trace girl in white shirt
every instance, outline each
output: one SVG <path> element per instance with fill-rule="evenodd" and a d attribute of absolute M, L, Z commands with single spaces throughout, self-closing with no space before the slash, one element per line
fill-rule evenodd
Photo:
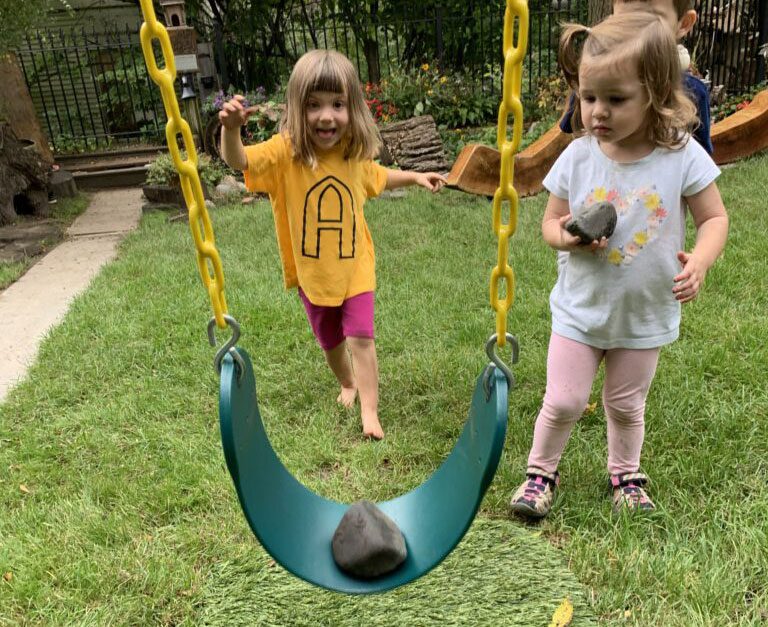
<path fill-rule="evenodd" d="M 544 240 L 560 253 L 559 276 L 550 297 L 552 329 L 548 355 L 546 393 L 535 426 L 526 479 L 511 499 L 512 512 L 539 519 L 550 511 L 559 477 L 557 467 L 573 426 L 584 411 L 599 364 L 605 362 L 603 402 L 607 418 L 608 452 L 607 466 L 613 491 L 613 510 L 651 510 L 655 506 L 643 488 L 649 479 L 639 469 L 644 433 L 645 400 L 654 375 L 661 347 L 678 339 L 681 304 L 696 298 L 706 274 L 724 248 L 729 221 L 715 182 L 720 170 L 690 134 L 696 123 L 695 107 L 683 92 L 677 49 L 672 33 L 659 17 L 643 9 L 612 16 L 593 28 L 573 24 L 565 25 L 560 42 L 559 61 L 570 87 L 578 94 L 573 121 L 575 133 L 582 135 L 567 147 L 543 182 L 550 195 L 541 226 Z M 567 222 L 595 203 L 610 201 L 617 211 L 617 225 L 611 237 L 585 243 L 564 228 Z M 695 245 L 689 252 L 684 250 L 686 204 L 690 210 L 697 230 Z"/>

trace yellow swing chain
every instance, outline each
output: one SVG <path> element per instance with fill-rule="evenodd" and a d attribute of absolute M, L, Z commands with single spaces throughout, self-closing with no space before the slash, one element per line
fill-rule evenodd
<path fill-rule="evenodd" d="M 513 364 L 517 359 L 517 344 L 515 338 L 506 332 L 507 313 L 513 303 L 515 282 L 513 270 L 507 263 L 509 238 L 514 234 L 517 224 L 518 196 L 514 186 L 514 157 L 522 138 L 522 104 L 521 100 L 522 66 L 527 46 L 529 19 L 527 2 L 523 0 L 507 0 L 504 22 L 503 41 L 504 64 L 503 81 L 503 96 L 499 107 L 497 141 L 501 156 L 500 183 L 493 200 L 493 229 L 498 239 L 498 261 L 491 274 L 490 293 L 491 304 L 496 313 L 496 333 L 488 342 L 487 351 L 492 360 L 503 369 L 512 384 L 511 372 L 495 354 L 495 344 L 503 347 L 508 339 L 514 343 Z M 167 117 L 166 136 L 171 157 L 179 174 L 183 194 L 188 207 L 190 227 L 197 252 L 198 268 L 212 305 L 216 325 L 221 329 L 230 324 L 224 292 L 224 278 L 220 255 L 217 251 L 211 222 L 206 207 L 197 167 L 198 158 L 190 127 L 181 115 L 174 88 L 176 76 L 175 59 L 167 30 L 156 18 L 152 0 L 139 0 L 144 20 L 140 33 L 141 44 L 150 77 L 160 88 Z M 162 70 L 158 67 L 152 46 L 154 39 L 159 41 L 165 66 Z M 502 211 L 505 201 L 509 206 L 509 223 L 502 223 Z M 183 161 L 177 135 L 182 136 L 187 159 Z M 503 280 L 506 284 L 506 296 L 499 299 L 499 286 Z M 512 141 L 508 136 L 508 119 L 511 114 L 513 118 Z M 517 38 L 513 37 L 517 22 Z M 209 325 L 209 338 L 213 334 Z"/>
<path fill-rule="evenodd" d="M 188 208 L 189 223 L 197 253 L 197 262 L 202 281 L 208 292 L 212 306 L 216 325 L 224 329 L 232 319 L 227 315 L 227 307 L 224 292 L 224 279 L 221 258 L 216 248 L 213 230 L 206 206 L 198 170 L 198 157 L 190 126 L 181 115 L 174 87 L 176 76 L 175 58 L 165 25 L 157 21 L 152 0 L 140 0 L 141 9 L 145 22 L 141 25 L 140 38 L 143 52 L 149 75 L 160 89 L 168 121 L 166 125 L 166 137 L 171 157 L 180 177 L 182 192 Z M 159 42 L 165 67 L 160 69 L 155 58 L 152 43 L 155 38 Z M 177 135 L 182 137 L 187 159 L 183 161 Z M 213 333 L 209 325 L 209 338 Z"/>
<path fill-rule="evenodd" d="M 508 248 L 509 240 L 516 230 L 518 214 L 518 195 L 514 187 L 514 157 L 519 147 L 522 135 L 523 113 L 521 93 L 523 62 L 527 47 L 529 24 L 529 14 L 526 0 L 507 0 L 504 19 L 503 40 L 503 51 L 504 61 L 502 99 L 499 107 L 497 137 L 497 145 L 501 155 L 500 178 L 499 186 L 494 195 L 492 207 L 492 220 L 493 230 L 498 239 L 497 265 L 492 270 L 490 280 L 490 302 L 496 313 L 496 333 L 489 341 L 486 348 L 489 356 L 505 373 L 511 386 L 513 381 L 508 367 L 492 352 L 496 344 L 502 348 L 509 339 L 513 345 L 513 363 L 517 361 L 518 348 L 516 339 L 506 331 L 507 315 L 514 301 L 515 277 L 512 267 L 508 263 Z M 506 202 L 509 208 L 509 223 L 502 222 L 502 212 Z M 513 118 L 512 139 L 508 135 L 509 115 Z M 504 281 L 506 290 L 504 299 L 499 297 L 500 286 Z M 515 24 L 517 29 L 515 38 Z"/>

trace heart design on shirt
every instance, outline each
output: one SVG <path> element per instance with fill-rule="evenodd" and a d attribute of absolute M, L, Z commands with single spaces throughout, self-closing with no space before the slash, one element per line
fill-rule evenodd
<path fill-rule="evenodd" d="M 600 255 L 610 263 L 617 266 L 630 265 L 641 251 L 645 247 L 657 238 L 660 226 L 668 216 L 668 211 L 664 208 L 662 200 L 655 186 L 650 186 L 628 191 L 622 195 L 619 190 L 613 188 L 599 187 L 593 188 L 584 201 L 584 208 L 603 201 L 611 202 L 615 206 L 618 217 L 616 231 L 621 231 L 622 218 L 626 219 L 642 211 L 645 215 L 645 220 L 640 222 L 643 225 L 633 231 L 629 240 L 612 246 L 615 236 L 609 240 L 609 247 Z"/>

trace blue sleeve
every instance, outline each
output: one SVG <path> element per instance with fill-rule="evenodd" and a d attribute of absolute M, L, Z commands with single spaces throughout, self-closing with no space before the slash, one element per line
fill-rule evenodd
<path fill-rule="evenodd" d="M 684 85 L 687 93 L 696 106 L 698 115 L 701 123 L 694 133 L 694 137 L 710 156 L 713 152 L 713 147 L 710 134 L 711 119 L 710 114 L 709 93 L 706 85 L 699 79 L 688 72 L 684 73 Z"/>
<path fill-rule="evenodd" d="M 572 134 L 573 132 L 572 124 L 571 122 L 574 111 L 575 105 L 575 96 L 572 92 L 569 96 L 569 98 L 566 112 L 561 119 L 559 124 L 560 128 L 563 133 Z"/>

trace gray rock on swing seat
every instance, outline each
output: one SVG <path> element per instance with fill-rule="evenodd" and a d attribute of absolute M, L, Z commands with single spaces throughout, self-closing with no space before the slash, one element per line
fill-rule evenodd
<path fill-rule="evenodd" d="M 333 559 L 332 538 L 349 506 L 319 496 L 305 487 L 291 475 L 279 459 L 267 437 L 258 407 L 253 369 L 247 351 L 236 348 L 243 362 L 242 376 L 229 352 L 223 358 L 220 379 L 220 428 L 225 457 L 241 506 L 253 532 L 266 551 L 290 573 L 315 585 L 340 592 L 359 594 L 381 592 L 409 583 L 433 569 L 454 549 L 469 528 L 495 473 L 503 448 L 507 423 L 508 381 L 497 367 L 490 372 L 487 396 L 482 374 L 478 377 L 467 420 L 451 453 L 426 481 L 412 491 L 376 505 L 400 529 L 407 548 L 405 560 L 394 570 L 371 579 L 356 577 L 343 571 Z"/>
<path fill-rule="evenodd" d="M 340 568 L 356 577 L 371 578 L 393 571 L 404 561 L 407 555 L 407 550 L 403 536 L 395 523 L 372 503 L 366 500 L 361 500 L 352 504 L 344 515 L 332 538 L 332 550 L 335 561 Z"/>
<path fill-rule="evenodd" d="M 576 217 L 571 219 L 566 223 L 565 228 L 568 232 L 579 237 L 582 244 L 588 244 L 595 240 L 599 240 L 603 237 L 609 238 L 614 232 L 617 221 L 617 214 L 614 205 L 606 200 L 592 205 L 586 209 Z"/>

